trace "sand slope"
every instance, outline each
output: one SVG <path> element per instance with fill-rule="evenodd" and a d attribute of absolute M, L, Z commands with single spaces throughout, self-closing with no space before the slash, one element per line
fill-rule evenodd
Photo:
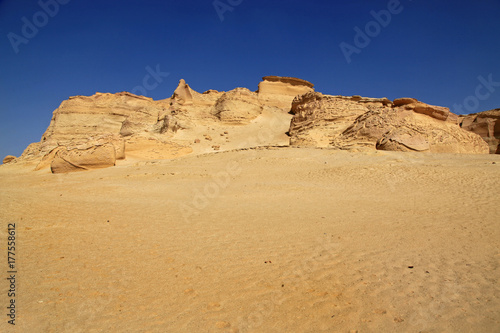
<path fill-rule="evenodd" d="M 500 157 L 495 155 L 441 155 L 384 152 L 356 153 L 288 147 L 284 148 L 233 151 L 146 162 L 121 161 L 115 168 L 56 175 L 15 165 L 0 166 L 0 203 L 1 239 L 5 246 L 7 222 L 15 222 L 18 230 L 18 332 L 350 332 L 498 332 L 500 328 L 500 209 L 497 201 L 500 184 Z M 6 299 L 7 282 L 3 277 L 0 281 L 1 301 Z M 0 332 L 12 330 L 4 318 L 0 323 Z M 1 250 L 0 261 L 5 272 L 6 251 Z"/>

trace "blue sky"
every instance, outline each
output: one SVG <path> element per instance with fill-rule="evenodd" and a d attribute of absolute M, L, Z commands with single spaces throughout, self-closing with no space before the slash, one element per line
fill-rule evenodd
<path fill-rule="evenodd" d="M 463 113 L 477 112 L 500 107 L 500 0 L 458 1 L 389 0 L 385 1 L 220 0 L 216 3 L 227 11 L 217 13 L 213 1 L 123 0 L 42 0 L 41 4 L 58 2 L 58 9 L 51 5 L 45 11 L 38 1 L 0 0 L 0 157 L 10 154 L 18 156 L 29 143 L 38 141 L 49 124 L 52 113 L 64 99 L 76 95 L 91 95 L 97 92 L 139 91 L 141 86 L 147 96 L 157 99 L 169 98 L 180 79 L 184 78 L 191 87 L 200 92 L 210 89 L 226 91 L 240 86 L 255 90 L 262 76 L 273 75 L 298 77 L 315 83 L 316 90 L 326 94 L 359 95 L 370 97 L 413 97 L 430 104 L 446 106 L 457 112 L 455 105 L 467 105 Z M 148 72 L 161 71 L 158 81 L 148 80 L 146 90 L 143 81 Z M 356 48 L 348 63 L 340 45 Z M 356 27 L 369 38 L 369 43 L 360 36 L 355 44 Z M 372 12 L 390 14 L 381 16 L 383 25 L 375 20 Z M 33 25 L 38 31 L 30 31 L 28 25 Z"/>

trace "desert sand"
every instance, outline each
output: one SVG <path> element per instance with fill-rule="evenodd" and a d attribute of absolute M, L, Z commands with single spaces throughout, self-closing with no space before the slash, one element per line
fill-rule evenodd
<path fill-rule="evenodd" d="M 263 147 L 183 156 L 172 159 L 135 160 L 131 158 L 118 161 L 115 167 L 82 172 L 51 174 L 49 169 L 33 171 L 35 165 L 7 164 L 0 167 L 0 212 L 2 245 L 7 237 L 7 223 L 15 223 L 17 231 L 17 305 L 16 332 L 494 332 L 500 331 L 500 206 L 497 201 L 500 184 L 500 155 L 445 154 L 377 151 L 352 152 L 329 149 L 285 147 Z M 4 301 L 8 287 L 5 270 L 7 252 L 3 249 L 0 258 L 3 275 L 0 284 Z M 14 331 L 3 313 L 0 332 Z"/>
<path fill-rule="evenodd" d="M 295 78 L 266 76 L 254 92 L 246 88 L 198 93 L 182 79 L 171 97 L 159 101 L 125 92 L 70 97 L 57 108 L 40 142 L 30 144 L 20 157 L 7 156 L 0 168 L 0 215 L 2 244 L 6 244 L 9 223 L 16 226 L 15 326 L 8 324 L 10 280 L 7 247 L 0 251 L 3 318 L 0 331 L 38 332 L 500 332 L 500 206 L 497 199 L 500 186 L 499 123 L 499 110 L 460 117 L 444 107 L 430 105 L 409 97 L 396 99 L 325 95 L 314 90 L 314 84 Z"/>

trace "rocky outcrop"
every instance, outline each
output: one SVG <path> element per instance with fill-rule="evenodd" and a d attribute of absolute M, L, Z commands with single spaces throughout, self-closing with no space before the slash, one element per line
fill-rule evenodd
<path fill-rule="evenodd" d="M 170 158 L 191 153 L 193 143 L 203 132 L 207 133 L 220 126 L 236 126 L 248 124 L 260 116 L 265 108 L 267 117 L 278 112 L 283 113 L 276 117 L 281 122 L 291 118 L 288 114 L 291 102 L 296 95 L 312 89 L 312 84 L 299 79 L 290 78 L 268 77 L 262 91 L 258 93 L 244 88 L 239 88 L 226 92 L 211 90 L 201 93 L 196 92 L 182 79 L 171 97 L 163 100 L 156 101 L 150 98 L 125 92 L 113 94 L 107 93 L 97 93 L 92 96 L 74 96 L 65 101 L 54 111 L 50 124 L 40 142 L 29 145 L 22 155 L 23 160 L 38 160 L 37 170 L 48 168 L 56 158 L 63 165 L 61 153 L 56 153 L 62 147 L 72 152 L 83 151 L 108 144 L 115 148 L 115 159 L 124 159 L 128 156 L 139 159 Z M 218 146 L 222 151 L 224 142 L 229 142 L 229 138 L 225 137 L 216 139 L 209 145 L 201 142 L 196 148 L 200 151 L 213 150 L 212 146 Z M 262 141 L 268 144 L 279 143 L 286 130 L 280 135 L 266 135 L 272 142 Z M 56 170 L 69 170 L 82 169 L 86 164 L 78 164 L 79 168 L 61 167 L 56 166 Z M 244 131 L 241 127 L 234 127 L 233 134 Z M 276 103 L 266 103 L 268 98 Z M 111 165 L 110 162 L 98 165 Z M 279 104 L 281 108 L 273 104 Z"/>
<path fill-rule="evenodd" d="M 466 130 L 478 134 L 488 144 L 490 154 L 500 154 L 500 108 L 492 110 L 461 116 L 459 117 L 458 122 L 461 127 Z"/>
<path fill-rule="evenodd" d="M 263 106 L 258 99 L 257 94 L 245 88 L 237 88 L 225 93 L 218 99 L 214 106 L 214 112 L 218 119 L 226 123 L 241 124 L 245 124 L 254 119 L 261 114 Z"/>
<path fill-rule="evenodd" d="M 163 101 L 154 101 L 150 98 L 124 92 L 115 94 L 103 93 L 97 93 L 92 96 L 76 96 L 62 102 L 58 109 L 54 111 L 50 124 L 39 143 L 34 143 L 27 147 L 22 156 L 23 159 L 38 158 L 44 156 L 59 146 L 74 147 L 81 145 L 94 145 L 109 142 L 115 147 L 117 159 L 125 159 L 125 142 L 127 137 L 136 136 L 150 136 L 150 134 L 158 131 L 158 115 L 169 106 Z"/>
<path fill-rule="evenodd" d="M 408 110 L 412 110 L 417 113 L 424 114 L 436 119 L 444 121 L 449 121 L 455 123 L 457 122 L 458 116 L 450 112 L 449 108 L 431 105 L 420 102 L 415 99 L 411 98 L 400 98 L 393 101 L 394 107 L 403 107 Z"/>
<path fill-rule="evenodd" d="M 53 160 L 51 162 L 50 166 L 52 173 L 64 173 L 69 172 L 103 168 L 114 166 L 116 161 L 115 148 L 111 143 L 105 143 L 107 144 L 97 145 L 82 149 L 74 148 L 76 149 L 69 149 L 65 147 L 60 147 L 56 149 Z"/>
<path fill-rule="evenodd" d="M 427 139 L 419 133 L 414 131 L 395 130 L 385 134 L 377 141 L 376 146 L 378 150 L 401 151 L 413 151 L 422 152 L 430 150 L 430 145 Z"/>
<path fill-rule="evenodd" d="M 18 158 L 15 156 L 11 155 L 7 155 L 3 160 L 3 164 L 6 164 L 16 160 Z"/>
<path fill-rule="evenodd" d="M 487 148 L 479 137 L 461 129 L 456 123 L 457 116 L 452 113 L 446 108 L 429 105 L 410 98 L 396 99 L 393 103 L 386 99 L 370 99 L 357 96 L 348 97 L 338 96 L 327 96 L 316 93 L 309 93 L 294 100 L 291 111 L 294 115 L 289 131 L 291 145 L 304 145 L 309 146 L 332 147 L 343 149 L 369 149 L 428 152 L 471 153 L 487 153 Z"/>
<path fill-rule="evenodd" d="M 71 97 L 67 100 L 62 102 L 58 109 L 54 111 L 51 122 L 47 130 L 42 137 L 42 141 L 53 140 L 59 141 L 85 139 L 90 135 L 114 134 L 124 136 L 146 132 L 153 131 L 158 119 L 158 115 L 166 106 L 162 103 L 155 102 L 150 98 L 142 96 L 138 96 L 125 92 L 115 94 L 105 93 L 97 93 L 92 96 L 77 96 Z"/>
<path fill-rule="evenodd" d="M 263 105 L 275 107 L 279 108 L 286 112 L 290 111 L 291 104 L 295 97 L 314 91 L 314 85 L 307 81 L 300 79 L 287 77 L 269 76 L 264 76 L 262 82 L 259 83 L 258 91 L 257 91 L 259 99 Z"/>
<path fill-rule="evenodd" d="M 294 115 L 291 121 L 289 132 L 291 145 L 321 147 L 329 147 L 332 141 L 346 130 L 355 120 L 359 116 L 369 111 L 368 106 L 363 103 L 360 103 L 357 97 L 351 98 L 347 98 L 336 96 L 330 96 L 315 92 L 309 92 L 293 100 L 290 112 Z"/>
<path fill-rule="evenodd" d="M 354 146 L 375 148 L 381 150 L 416 151 L 421 152 L 425 151 L 437 153 L 488 153 L 487 147 L 478 136 L 463 130 L 453 122 L 440 120 L 426 115 L 397 107 L 370 111 L 358 118 L 333 144 L 342 147 L 349 147 Z"/>
<path fill-rule="evenodd" d="M 386 98 L 369 98 L 358 96 L 336 96 L 324 95 L 314 91 L 314 85 L 307 81 L 289 77 L 265 76 L 256 93 L 244 88 L 236 88 L 225 93 L 210 89 L 201 94 L 193 89 L 182 79 L 170 98 L 156 101 L 150 98 L 125 92 L 113 94 L 107 93 L 97 93 L 92 96 L 74 96 L 65 101 L 54 111 L 50 124 L 40 141 L 29 145 L 20 158 L 8 157 L 3 162 L 20 161 L 36 162 L 36 170 L 49 169 L 56 173 L 100 168 L 114 165 L 119 159 L 158 159 L 173 158 L 192 153 L 202 153 L 267 145 L 283 145 L 288 143 L 297 146 L 332 147 L 342 149 L 370 149 L 430 152 L 482 153 L 487 151 L 487 145 L 475 132 L 489 142 L 491 151 L 498 149 L 498 111 L 468 116 L 460 119 L 447 108 L 425 104 L 413 98 L 401 98 L 391 101 Z"/>

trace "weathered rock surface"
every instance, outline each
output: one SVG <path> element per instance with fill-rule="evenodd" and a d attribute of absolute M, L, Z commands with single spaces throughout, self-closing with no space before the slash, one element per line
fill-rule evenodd
<path fill-rule="evenodd" d="M 116 159 L 115 147 L 109 143 L 98 145 L 82 149 L 74 148 L 76 149 L 68 149 L 64 147 L 57 148 L 50 166 L 52 173 L 62 173 L 110 167 L 115 165 Z"/>
<path fill-rule="evenodd" d="M 479 137 L 463 130 L 454 123 L 441 120 L 409 110 L 403 110 L 398 107 L 390 109 L 373 110 L 358 118 L 352 126 L 345 131 L 335 144 L 348 147 L 352 145 L 374 147 L 381 150 L 426 151 L 438 153 L 488 153 L 487 148 Z"/>
<path fill-rule="evenodd" d="M 264 117 L 268 123 L 278 118 L 278 122 L 288 121 L 292 118 L 288 113 L 292 100 L 297 94 L 312 90 L 312 84 L 299 79 L 274 77 L 268 77 L 260 92 L 252 92 L 245 88 L 239 88 L 226 92 L 211 90 L 199 94 L 182 79 L 170 98 L 157 101 L 147 97 L 139 96 L 125 92 L 113 94 L 107 93 L 97 93 L 92 96 L 76 96 L 62 102 L 59 108 L 54 111 L 49 127 L 43 135 L 41 141 L 28 146 L 21 157 L 25 160 L 39 160 L 36 170 L 48 168 L 56 158 L 58 162 L 54 166 L 56 171 L 92 168 L 91 163 L 73 163 L 60 152 L 62 147 L 71 152 L 82 154 L 93 147 L 111 146 L 115 149 L 115 159 L 125 159 L 127 156 L 136 159 L 172 158 L 193 152 L 192 145 L 196 138 L 221 126 L 236 129 L 232 132 L 237 138 L 246 132 L 240 125 L 248 124 L 259 117 Z M 274 128 L 284 129 L 282 134 L 266 134 L 266 140 L 260 140 L 262 144 L 281 144 L 286 138 L 284 126 L 273 124 Z M 234 144 L 230 145 L 229 137 L 216 138 L 214 143 L 223 150 L 225 146 L 239 147 Z M 197 152 L 212 151 L 213 147 L 203 144 L 197 145 Z M 69 168 L 68 161 L 79 166 Z M 113 165 L 108 162 L 104 163 L 97 162 L 97 165 Z M 63 163 L 64 157 L 67 161 Z"/>
<path fill-rule="evenodd" d="M 11 155 L 7 155 L 3 160 L 3 164 L 6 164 L 16 160 L 18 158 L 15 156 Z"/>
<path fill-rule="evenodd" d="M 50 139 L 55 140 L 71 140 L 84 139 L 91 135 L 113 134 L 130 135 L 154 130 L 154 126 L 157 122 L 159 113 L 167 106 L 162 103 L 155 102 L 150 98 L 139 96 L 124 92 L 116 94 L 104 93 L 97 93 L 92 96 L 77 96 L 71 97 L 67 100 L 62 102 L 58 109 L 55 110 L 50 124 L 47 130 L 42 137 L 42 142 Z"/>
<path fill-rule="evenodd" d="M 211 90 L 200 93 L 193 89 L 182 79 L 170 98 L 157 100 L 124 92 L 114 94 L 98 93 L 92 96 L 74 96 L 63 102 L 54 112 L 49 126 L 40 141 L 29 145 L 18 160 L 36 162 L 36 171 L 49 168 L 55 173 L 100 168 L 115 165 L 116 161 L 122 159 L 158 159 L 173 158 L 191 153 L 195 154 L 266 145 L 287 145 L 329 147 L 344 149 L 368 149 L 469 153 L 483 153 L 488 151 L 486 140 L 490 145 L 490 151 L 498 151 L 499 110 L 459 118 L 447 108 L 429 105 L 412 98 L 401 98 L 391 101 L 386 98 L 369 98 L 358 96 L 338 96 L 324 95 L 314 91 L 314 85 L 304 80 L 286 77 L 265 76 L 256 93 L 242 87 L 226 92 Z M 14 160 L 10 157 L 5 159 L 4 163 Z"/>
<path fill-rule="evenodd" d="M 500 154 L 500 108 L 492 110 L 461 116 L 459 117 L 458 122 L 463 129 L 477 134 L 482 137 L 489 147 L 489 152 L 492 154 Z"/>
<path fill-rule="evenodd" d="M 487 148 L 479 137 L 461 129 L 456 123 L 457 116 L 452 113 L 446 108 L 429 105 L 410 98 L 396 99 L 393 103 L 386 99 L 369 99 L 356 96 L 349 97 L 335 96 L 327 96 L 316 93 L 310 93 L 295 99 L 292 106 L 293 117 L 289 131 L 291 145 L 299 145 L 329 147 L 344 149 L 372 148 L 383 150 L 445 152 L 452 153 L 487 153 Z"/>
<path fill-rule="evenodd" d="M 287 77 L 269 76 L 265 76 L 259 84 L 258 91 L 257 91 L 259 99 L 263 105 L 275 107 L 279 108 L 286 112 L 288 112 L 295 97 L 314 91 L 314 85 L 307 81 L 300 79 Z"/>
<path fill-rule="evenodd" d="M 335 96 L 324 95 L 316 92 L 310 92 L 294 99 L 292 105 L 290 112 L 294 115 L 291 122 L 289 133 L 291 137 L 290 141 L 291 145 L 305 146 L 326 147 L 330 146 L 332 141 L 349 127 L 357 117 L 369 111 L 368 107 L 363 103 L 358 102 L 356 97 L 354 99 Z"/>
<path fill-rule="evenodd" d="M 401 151 L 415 151 L 420 152 L 429 151 L 430 147 L 429 143 L 425 138 L 425 137 L 414 131 L 409 131 L 407 132 L 398 130 L 386 134 L 376 142 L 376 147 L 378 150 Z"/>
<path fill-rule="evenodd" d="M 237 88 L 225 93 L 218 99 L 214 106 L 214 111 L 217 118 L 226 123 L 245 124 L 254 119 L 262 113 L 262 109 L 263 107 L 258 98 L 257 94 L 245 88 Z"/>

